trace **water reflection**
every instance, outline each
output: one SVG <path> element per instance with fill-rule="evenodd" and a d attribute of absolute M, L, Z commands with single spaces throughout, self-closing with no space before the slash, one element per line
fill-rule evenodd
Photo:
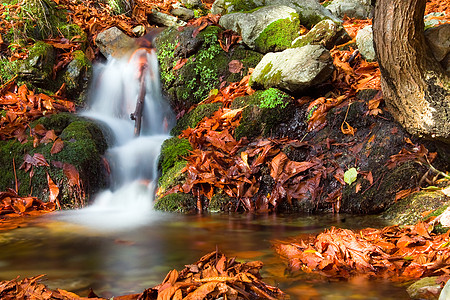
<path fill-rule="evenodd" d="M 215 250 L 216 246 L 228 256 L 237 256 L 239 260 L 262 260 L 265 265 L 261 273 L 267 282 L 279 286 L 291 295 L 293 299 L 409 299 L 404 289 L 387 282 L 375 282 L 356 278 L 348 282 L 324 282 L 311 275 L 295 275 L 285 274 L 285 264 L 271 249 L 271 240 L 281 239 L 302 234 L 318 233 L 325 228 L 335 225 L 347 228 L 357 228 L 383 225 L 378 219 L 341 216 L 282 216 L 278 215 L 188 216 L 154 213 L 146 225 L 128 230 L 110 231 L 103 231 L 95 227 L 88 227 L 58 220 L 58 215 L 39 219 L 32 226 L 0 233 L 0 280 L 13 279 L 18 275 L 29 276 L 46 273 L 50 287 L 66 289 L 86 295 L 90 286 L 103 297 L 139 292 L 161 282 L 167 272 L 172 268 L 181 269 L 187 264 L 195 262 L 206 253 Z"/>

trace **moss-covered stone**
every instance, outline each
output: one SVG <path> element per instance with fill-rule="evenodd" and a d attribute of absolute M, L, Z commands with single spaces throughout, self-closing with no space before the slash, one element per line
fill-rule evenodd
<path fill-rule="evenodd" d="M 87 35 L 78 25 L 74 24 L 63 24 L 58 27 L 59 32 L 66 38 L 74 42 L 80 43 L 81 45 L 81 49 L 84 50 L 86 49 L 88 41 Z"/>
<path fill-rule="evenodd" d="M 19 67 L 21 62 L 17 60 L 12 62 L 11 62 L 6 58 L 0 58 L 0 85 L 2 85 L 13 78 L 18 72 Z"/>
<path fill-rule="evenodd" d="M 20 61 L 18 68 L 19 77 L 19 81 L 29 83 L 36 86 L 40 87 L 44 87 L 49 90 L 55 87 L 55 83 L 52 78 L 53 66 L 55 62 L 55 53 L 54 48 L 50 45 L 42 41 L 38 41 L 30 48 L 28 58 L 25 60 Z"/>
<path fill-rule="evenodd" d="M 158 57 L 160 64 L 162 86 L 170 101 L 173 108 L 178 112 L 189 109 L 193 104 L 198 103 L 207 97 L 211 89 L 218 88 L 222 81 L 238 81 L 247 73 L 248 68 L 256 66 L 257 62 L 262 58 L 261 54 L 249 50 L 245 50 L 242 46 L 234 46 L 229 52 L 225 52 L 220 46 L 218 39 L 218 34 L 223 31 L 219 27 L 213 26 L 209 26 L 195 36 L 193 27 L 187 27 L 180 31 L 170 28 L 161 33 L 156 40 Z M 241 72 L 237 74 L 229 72 L 228 63 L 233 60 L 239 60 L 244 64 Z M 187 59 L 182 67 L 173 68 L 183 59 Z"/>
<path fill-rule="evenodd" d="M 175 162 L 173 166 L 169 169 L 159 178 L 158 183 L 158 187 L 156 197 L 158 200 L 163 195 L 171 188 L 179 184 L 183 184 L 186 178 L 186 173 L 180 172 L 187 166 L 187 161 L 181 160 Z"/>
<path fill-rule="evenodd" d="M 215 193 L 211 199 L 209 203 L 208 210 L 211 212 L 227 212 L 234 211 L 238 205 L 238 200 L 229 196 L 222 191 L 218 191 L 220 192 Z"/>
<path fill-rule="evenodd" d="M 212 116 L 214 112 L 218 110 L 222 105 L 222 103 L 212 103 L 200 105 L 188 113 L 178 120 L 176 125 L 171 131 L 171 135 L 176 136 L 180 134 L 184 130 L 188 128 L 194 128 L 203 118 Z"/>
<path fill-rule="evenodd" d="M 450 199 L 442 193 L 438 191 L 433 192 L 427 191 L 421 191 L 410 195 L 396 202 L 382 214 L 383 218 L 387 219 L 397 224 L 404 225 L 412 225 L 423 218 L 422 214 L 428 211 L 432 211 L 434 212 L 424 217 L 427 218 L 440 215 L 450 204 Z"/>
<path fill-rule="evenodd" d="M 156 202 L 154 206 L 156 210 L 171 212 L 178 212 L 185 213 L 195 211 L 196 207 L 196 203 L 195 199 L 192 194 L 177 193 L 173 193 L 163 197 Z"/>
<path fill-rule="evenodd" d="M 231 108 L 238 108 L 245 107 L 242 113 L 240 124 L 235 130 L 234 137 L 238 140 L 243 137 L 252 138 L 260 136 L 266 137 L 271 135 L 276 126 L 289 119 L 292 115 L 293 110 L 289 107 L 293 105 L 292 98 L 287 94 L 274 88 L 256 92 L 250 96 L 236 98 L 232 103 Z"/>
<path fill-rule="evenodd" d="M 2 175 L 0 179 L 0 191 L 9 188 L 15 188 L 14 161 L 19 187 L 19 195 L 26 195 L 30 194 L 44 200 L 48 199 L 48 193 L 47 172 L 60 189 L 60 202 L 63 207 L 75 207 L 85 200 L 79 198 L 84 195 L 69 185 L 66 177 L 61 167 L 62 163 L 73 164 L 78 171 L 87 196 L 106 186 L 108 176 L 103 165 L 101 156 L 106 150 L 107 146 L 100 128 L 94 123 L 83 118 L 67 114 L 43 117 L 36 123 L 47 124 L 46 130 L 54 129 L 64 143 L 64 147 L 59 153 L 51 154 L 52 142 L 34 147 L 32 139 L 23 144 L 15 140 L 0 141 L 0 171 Z M 34 167 L 34 174 L 32 178 L 23 169 L 19 169 L 25 154 L 33 155 L 37 153 L 42 154 L 50 165 L 48 166 Z"/>
<path fill-rule="evenodd" d="M 159 169 L 161 169 L 163 177 L 168 170 L 174 166 L 177 161 L 183 160 L 183 157 L 189 156 L 191 150 L 193 150 L 188 140 L 184 138 L 182 139 L 175 137 L 170 138 L 164 141 L 161 147 L 161 151 L 159 159 Z"/>
<path fill-rule="evenodd" d="M 295 39 L 290 47 L 301 47 L 309 44 L 316 45 L 322 45 L 328 49 L 332 48 L 336 45 L 345 43 L 351 39 L 348 35 L 343 27 L 340 23 L 335 22 L 331 20 L 323 20 L 318 23 L 306 34 Z"/>
<path fill-rule="evenodd" d="M 83 51 L 79 50 L 73 52 L 73 59 L 68 65 L 62 77 L 62 79 L 66 85 L 66 92 L 68 97 L 76 102 L 76 104 L 81 104 L 85 102 L 89 81 L 92 75 L 92 64 Z"/>
<path fill-rule="evenodd" d="M 255 45 L 257 50 L 263 53 L 281 51 L 291 47 L 292 42 L 299 36 L 300 22 L 298 15 L 299 14 L 293 13 L 291 18 L 285 19 L 281 19 L 274 22 L 267 26 L 255 41 Z"/>

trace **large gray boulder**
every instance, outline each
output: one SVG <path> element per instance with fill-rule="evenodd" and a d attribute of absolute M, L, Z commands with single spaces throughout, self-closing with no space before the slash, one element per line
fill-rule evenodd
<path fill-rule="evenodd" d="M 249 13 L 244 13 L 240 12 L 226 15 L 220 18 L 219 24 L 226 29 L 230 29 L 241 35 L 244 43 L 251 49 L 264 53 L 283 50 L 291 46 L 292 41 L 299 36 L 300 24 L 299 16 L 294 9 L 286 6 L 266 6 L 260 8 L 253 12 Z"/>
<path fill-rule="evenodd" d="M 356 37 L 356 43 L 359 50 L 361 54 L 365 59 L 369 61 L 373 61 L 376 60 L 376 55 L 374 46 L 373 42 L 373 38 L 372 25 L 369 25 L 359 30 Z"/>
<path fill-rule="evenodd" d="M 102 54 L 106 57 L 114 57 L 119 58 L 127 53 L 132 49 L 137 47 L 134 39 L 128 36 L 124 33 L 117 27 L 112 27 L 106 30 L 105 30 L 97 35 L 95 42 L 99 49 Z"/>
<path fill-rule="evenodd" d="M 372 11 L 373 8 L 371 4 L 371 0 L 333 0 L 326 8 L 332 12 L 336 16 L 342 18 L 346 16 L 351 18 L 366 19 L 371 17 Z"/>
<path fill-rule="evenodd" d="M 269 88 L 274 87 L 294 93 L 302 92 L 312 86 L 322 83 L 330 77 L 334 69 L 332 58 L 328 50 L 322 46 L 318 45 L 307 45 L 303 47 L 289 49 L 276 53 L 270 53 L 266 54 L 254 70 L 250 78 L 250 85 L 257 88 Z"/>
<path fill-rule="evenodd" d="M 319 0 L 216 0 L 213 4 L 211 11 L 214 14 L 220 14 L 225 15 L 229 13 L 242 12 L 248 12 L 253 10 L 258 7 L 274 5 L 277 6 L 287 6 L 295 9 L 299 16 L 302 24 L 310 28 L 322 20 L 326 19 L 330 19 L 337 22 L 341 22 L 341 20 L 335 16 L 327 9 L 320 5 Z"/>

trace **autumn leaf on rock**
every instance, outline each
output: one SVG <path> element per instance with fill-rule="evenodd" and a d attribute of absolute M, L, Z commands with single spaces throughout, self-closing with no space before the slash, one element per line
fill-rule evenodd
<path fill-rule="evenodd" d="M 52 155 L 55 154 L 59 153 L 64 147 L 64 141 L 59 138 L 54 141 L 54 142 L 50 152 Z"/>

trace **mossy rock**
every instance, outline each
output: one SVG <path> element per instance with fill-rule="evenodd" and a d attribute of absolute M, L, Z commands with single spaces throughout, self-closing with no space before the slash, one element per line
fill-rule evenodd
<path fill-rule="evenodd" d="M 293 111 L 292 106 L 293 104 L 292 97 L 285 93 L 275 88 L 271 88 L 266 90 L 256 92 L 250 96 L 239 97 L 234 100 L 231 106 L 232 109 L 244 107 L 240 124 L 235 130 L 234 137 L 238 140 L 244 137 L 253 138 L 260 136 L 266 137 L 271 136 L 273 132 L 279 124 L 288 120 L 292 115 Z"/>
<path fill-rule="evenodd" d="M 78 25 L 74 24 L 63 24 L 58 27 L 58 31 L 67 39 L 72 41 L 73 42 L 80 43 L 81 46 L 81 50 L 85 51 L 88 45 L 88 38 L 86 32 L 83 31 Z"/>
<path fill-rule="evenodd" d="M 347 33 L 342 25 L 342 24 L 335 22 L 331 20 L 323 20 L 318 23 L 306 34 L 297 38 L 292 43 L 291 47 L 301 47 L 309 44 L 316 45 L 322 45 L 326 48 L 330 50 L 336 45 L 340 45 L 352 39 L 350 37 Z"/>
<path fill-rule="evenodd" d="M 157 210 L 169 212 L 175 212 L 186 213 L 195 211 L 196 207 L 196 201 L 193 195 L 189 194 L 179 193 L 172 193 L 161 198 L 155 203 L 154 208 Z"/>
<path fill-rule="evenodd" d="M 83 194 L 70 187 L 61 167 L 61 163 L 72 164 L 78 171 L 87 197 L 102 188 L 106 187 L 108 177 L 101 157 L 106 150 L 107 145 L 99 126 L 91 121 L 68 114 L 46 116 L 33 124 L 46 124 L 46 130 L 54 129 L 64 143 L 64 147 L 59 153 L 51 154 L 53 143 L 41 144 L 34 148 L 32 139 L 23 144 L 15 140 L 0 141 L 0 167 L 2 175 L 0 182 L 0 191 L 9 188 L 15 188 L 15 181 L 13 161 L 15 162 L 18 182 L 19 182 L 19 195 L 32 195 L 38 197 L 44 201 L 48 199 L 48 193 L 47 172 L 60 189 L 60 202 L 63 207 L 73 208 L 86 199 L 79 199 Z M 33 155 L 38 152 L 43 155 L 50 166 L 34 167 L 34 174 L 30 181 L 29 174 L 18 168 L 22 163 L 25 154 Z"/>
<path fill-rule="evenodd" d="M 20 61 L 20 64 L 18 68 L 19 77 L 19 81 L 24 82 L 30 83 L 39 87 L 44 87 L 49 90 L 56 88 L 55 81 L 52 79 L 53 67 L 56 59 L 55 54 L 55 49 L 50 45 L 41 41 L 37 41 L 29 50 L 29 54 L 27 59 Z"/>
<path fill-rule="evenodd" d="M 172 106 L 176 112 L 186 111 L 194 104 L 198 103 L 206 98 L 211 90 L 219 87 L 223 81 L 231 82 L 238 81 L 247 74 L 248 68 L 255 67 L 258 62 L 262 58 L 261 54 L 245 49 L 241 46 L 234 46 L 227 53 L 222 49 L 218 41 L 218 34 L 223 30 L 216 26 L 209 26 L 193 37 L 196 27 L 186 27 L 179 31 L 174 28 L 169 28 L 162 32 L 156 40 L 157 53 L 160 64 L 162 87 Z M 239 60 L 244 64 L 240 74 L 230 73 L 228 63 L 233 60 Z M 183 66 L 174 71 L 174 68 L 181 59 L 187 59 Z"/>
<path fill-rule="evenodd" d="M 162 194 L 163 195 L 169 190 L 175 186 L 179 184 L 183 184 L 186 179 L 186 173 L 180 172 L 187 166 L 187 161 L 176 161 L 173 166 L 169 169 L 159 178 L 158 183 L 158 187 L 156 195 L 156 199 L 160 199 Z"/>
<path fill-rule="evenodd" d="M 161 153 L 160 153 L 158 166 L 161 171 L 163 176 L 168 170 L 174 166 L 177 161 L 184 161 L 183 157 L 189 156 L 193 149 L 188 140 L 184 138 L 181 139 L 177 137 L 173 137 L 164 141 L 161 147 Z"/>
<path fill-rule="evenodd" d="M 74 100 L 76 104 L 80 105 L 84 103 L 87 97 L 87 93 L 89 81 L 92 76 L 92 64 L 83 51 L 78 50 L 73 52 L 73 59 L 67 66 L 61 78 L 66 85 L 66 89 L 67 97 Z"/>
<path fill-rule="evenodd" d="M 181 118 L 177 122 L 175 127 L 171 131 L 171 135 L 176 136 L 182 133 L 182 131 L 188 128 L 194 128 L 203 118 L 212 116 L 215 111 L 222 107 L 222 103 L 211 103 L 199 105 L 194 109 L 186 114 Z"/>
<path fill-rule="evenodd" d="M 427 218 L 440 215 L 450 204 L 450 198 L 438 191 L 419 191 L 421 192 L 414 193 L 394 203 L 390 208 L 383 212 L 382 217 L 393 222 L 393 223 L 401 225 L 412 225 L 424 219 L 423 213 L 429 211 L 434 211 L 424 217 Z"/>
<path fill-rule="evenodd" d="M 235 211 L 239 201 L 235 198 L 233 198 L 229 196 L 222 191 L 218 191 L 220 192 L 215 193 L 209 202 L 208 211 L 213 212 L 228 212 Z"/>
<path fill-rule="evenodd" d="M 299 36 L 300 25 L 300 20 L 297 13 L 293 13 L 291 18 L 278 20 L 268 25 L 258 37 L 255 41 L 255 45 L 257 50 L 263 53 L 274 52 L 281 51 L 291 47 L 293 41 Z"/>
<path fill-rule="evenodd" d="M 18 72 L 21 62 L 22 61 L 16 60 L 12 62 L 11 62 L 6 58 L 0 58 L 0 85 L 4 84 L 13 78 Z"/>

